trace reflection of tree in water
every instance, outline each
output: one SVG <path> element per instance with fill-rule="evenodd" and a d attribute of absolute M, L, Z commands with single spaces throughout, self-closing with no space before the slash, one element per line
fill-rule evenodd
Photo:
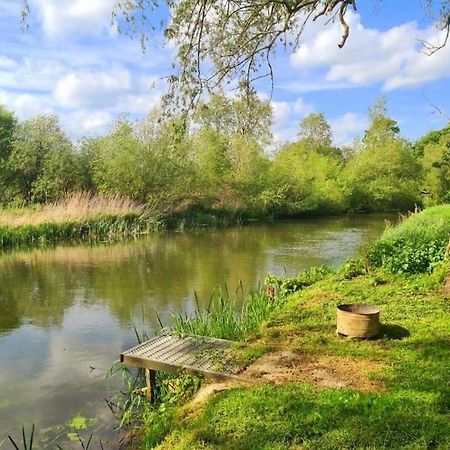
<path fill-rule="evenodd" d="M 371 219 L 367 217 L 360 217 L 305 220 L 301 222 L 257 225 L 239 228 L 202 230 L 184 234 L 170 233 L 124 244 L 69 247 L 7 254 L 0 258 L 0 298 L 2 310 L 0 317 L 0 332 L 17 327 L 24 319 L 42 327 L 57 326 L 61 324 L 66 309 L 75 303 L 94 304 L 105 304 L 122 322 L 129 323 L 130 313 L 139 311 L 141 305 L 145 305 L 151 325 L 157 327 L 157 320 L 153 312 L 180 312 L 194 308 L 193 293 L 196 289 L 203 306 L 207 303 L 214 288 L 226 282 L 232 292 L 241 279 L 246 287 L 255 286 L 266 265 L 270 251 L 282 247 L 295 249 L 300 245 L 329 240 L 332 233 L 350 229 L 359 230 L 365 240 L 367 236 L 378 235 L 381 231 L 384 221 L 380 217 Z M 319 256 L 296 251 L 294 263 L 304 258 L 310 258 L 304 264 L 316 264 Z"/>
<path fill-rule="evenodd" d="M 1 265 L 0 276 L 0 298 L 2 312 L 0 326 L 0 331 L 6 331 L 19 326 L 22 321 L 28 321 L 38 326 L 47 327 L 60 325 L 65 309 L 74 302 L 74 291 L 73 287 L 76 280 L 71 272 L 66 270 L 62 267 L 56 268 L 43 264 L 27 264 L 21 261 Z"/>

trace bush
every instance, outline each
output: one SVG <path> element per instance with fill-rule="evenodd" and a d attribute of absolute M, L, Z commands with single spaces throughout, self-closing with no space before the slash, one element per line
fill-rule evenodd
<path fill-rule="evenodd" d="M 413 214 L 396 227 L 387 229 L 383 234 L 381 238 L 372 248 L 369 253 L 369 258 L 372 265 L 385 268 L 394 273 L 419 273 L 432 272 L 434 268 L 446 258 L 450 234 L 450 205 L 442 205 L 427 209 L 420 213 Z"/>
<path fill-rule="evenodd" d="M 265 280 L 265 285 L 269 293 L 272 288 L 273 290 L 273 295 L 277 294 L 281 297 L 283 297 L 303 289 L 323 279 L 329 274 L 333 272 L 331 268 L 324 266 L 310 268 L 300 273 L 297 277 L 287 278 L 283 278 L 272 275 L 267 276 Z"/>

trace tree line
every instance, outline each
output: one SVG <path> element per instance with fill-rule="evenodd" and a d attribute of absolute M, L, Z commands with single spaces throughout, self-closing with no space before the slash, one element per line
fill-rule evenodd
<path fill-rule="evenodd" d="M 124 196 L 157 209 L 164 214 L 187 213 L 192 210 L 238 212 L 250 217 L 266 215 L 281 216 L 400 210 L 450 201 L 450 125 L 440 130 L 430 132 L 413 143 L 402 137 L 397 123 L 387 115 L 385 103 L 379 100 L 369 111 L 370 123 L 362 138 L 343 148 L 334 147 L 331 128 L 322 113 L 312 113 L 300 122 L 296 141 L 279 146 L 270 156 L 266 150 L 271 141 L 272 110 L 269 102 L 260 100 L 256 94 L 245 94 L 231 98 L 220 94 L 199 105 L 194 116 L 167 117 L 157 107 L 143 120 L 132 121 L 121 117 L 107 134 L 73 143 L 65 133 L 55 115 L 42 115 L 20 122 L 12 112 L 0 106 L 0 202 L 4 207 L 54 202 L 76 191 Z"/>

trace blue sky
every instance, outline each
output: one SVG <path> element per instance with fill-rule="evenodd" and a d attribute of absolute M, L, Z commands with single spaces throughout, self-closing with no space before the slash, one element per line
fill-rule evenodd
<path fill-rule="evenodd" d="M 338 23 L 324 27 L 322 23 L 315 23 L 305 31 L 301 46 L 295 54 L 280 53 L 275 59 L 275 87 L 272 99 L 275 115 L 274 135 L 280 141 L 294 138 L 301 118 L 313 111 L 322 111 L 332 125 L 336 144 L 345 144 L 361 134 L 367 125 L 367 109 L 381 94 L 387 97 L 390 115 L 398 121 L 404 136 L 414 139 L 431 129 L 440 128 L 446 124 L 446 120 L 434 113 L 423 93 L 450 116 L 450 46 L 430 57 L 423 54 L 417 42 L 419 38 L 437 42 L 441 36 L 421 7 L 423 0 L 359 1 L 360 11 L 351 14 L 351 35 L 343 51 L 336 48 L 342 32 Z M 127 113 L 132 117 L 142 117 L 157 104 L 164 87 L 161 77 L 169 74 L 173 49 L 162 47 L 161 41 L 149 46 L 144 55 L 138 42 L 117 33 L 110 25 L 110 13 L 115 0 L 31 0 L 32 13 L 27 33 L 21 33 L 20 12 L 22 0 L 1 0 L 0 5 L 0 103 L 5 105 L 23 119 L 42 113 L 58 113 L 65 129 L 74 139 L 105 132 L 120 113 Z M 265 96 L 270 91 L 268 83 L 258 85 L 258 91 Z"/>

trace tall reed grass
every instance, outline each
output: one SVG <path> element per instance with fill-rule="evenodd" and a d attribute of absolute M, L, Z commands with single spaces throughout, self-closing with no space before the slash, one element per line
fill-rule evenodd
<path fill-rule="evenodd" d="M 20 208 L 0 210 L 0 226 L 16 227 L 32 225 L 34 226 L 49 223 L 82 222 L 100 216 L 111 216 L 142 215 L 147 210 L 144 206 L 126 198 L 115 195 L 95 195 L 82 192 L 72 194 L 65 198 L 53 203 Z"/>
<path fill-rule="evenodd" d="M 260 326 L 274 311 L 278 309 L 283 301 L 281 297 L 270 297 L 265 289 L 260 287 L 252 290 L 245 295 L 241 284 L 233 295 L 229 294 L 227 289 L 219 289 L 214 292 L 206 309 L 202 310 L 197 303 L 197 309 L 194 315 L 181 314 L 172 316 L 172 324 L 168 330 L 181 335 L 193 335 L 213 337 L 232 340 L 237 340 L 248 334 L 257 330 Z"/>
<path fill-rule="evenodd" d="M 157 212 L 146 210 L 143 206 L 126 199 L 115 196 L 95 196 L 82 193 L 72 195 L 56 203 L 33 208 L 29 207 L 0 211 L 0 248 L 7 248 L 23 246 L 34 246 L 68 240 L 112 240 L 137 235 L 157 229 L 159 225 L 159 218 Z"/>

